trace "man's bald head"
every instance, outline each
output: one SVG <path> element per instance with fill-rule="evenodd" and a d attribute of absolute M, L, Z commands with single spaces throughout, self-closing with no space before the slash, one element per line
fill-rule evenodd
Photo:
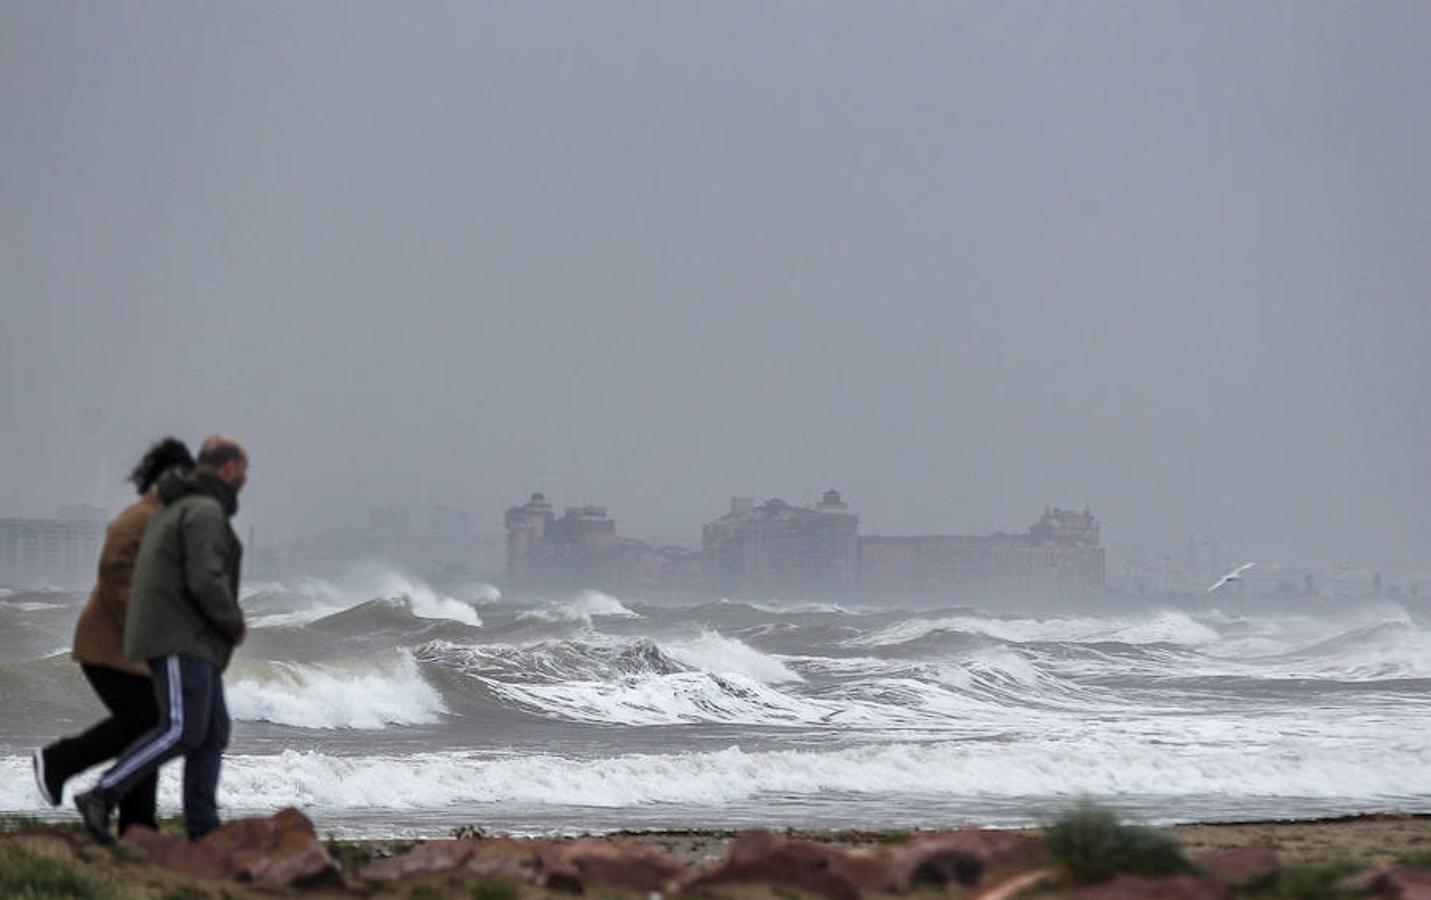
<path fill-rule="evenodd" d="M 212 470 L 236 492 L 240 490 L 245 482 L 248 459 L 246 451 L 241 444 L 232 438 L 221 435 L 212 435 L 203 442 L 196 461 L 199 466 Z"/>

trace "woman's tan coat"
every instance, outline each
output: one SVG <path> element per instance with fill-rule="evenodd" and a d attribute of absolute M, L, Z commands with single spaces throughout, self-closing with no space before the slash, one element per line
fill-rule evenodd
<path fill-rule="evenodd" d="M 123 633 L 138 548 L 146 527 L 159 505 L 157 494 L 153 489 L 124 510 L 109 524 L 99 561 L 97 581 L 77 623 L 72 654 L 75 659 L 84 664 L 98 665 L 145 676 L 150 674 L 145 664 L 128 661 L 123 654 Z"/>

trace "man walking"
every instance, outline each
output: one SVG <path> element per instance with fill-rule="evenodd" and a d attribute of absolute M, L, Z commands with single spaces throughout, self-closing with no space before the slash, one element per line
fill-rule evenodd
<path fill-rule="evenodd" d="M 246 629 L 237 596 L 242 548 L 230 524 L 247 471 L 247 453 L 231 438 L 215 435 L 204 442 L 193 472 L 170 471 L 156 485 L 161 507 L 147 527 L 138 554 L 134 584 L 126 621 L 123 651 L 128 659 L 148 663 L 160 714 L 156 726 L 138 738 L 101 777 L 95 789 L 74 798 L 89 833 L 102 843 L 114 843 L 109 830 L 110 813 L 126 793 L 176 756 L 184 756 L 183 807 L 189 839 L 197 840 L 218 826 L 216 794 L 222 753 L 228 742 L 230 725 L 221 677 Z"/>

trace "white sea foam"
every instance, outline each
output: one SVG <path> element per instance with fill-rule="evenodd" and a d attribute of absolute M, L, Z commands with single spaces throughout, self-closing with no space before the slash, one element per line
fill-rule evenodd
<path fill-rule="evenodd" d="M 412 614 L 421 618 L 450 619 L 476 627 L 482 624 L 479 615 L 471 603 L 438 593 L 423 580 L 392 564 L 371 561 L 352 564 L 333 580 L 304 576 L 287 581 L 260 583 L 244 593 L 246 599 L 269 598 L 285 601 L 291 608 L 255 616 L 254 627 L 274 627 L 282 625 L 304 624 L 374 599 L 404 599 L 409 601 Z M 488 598 L 495 589 L 481 592 L 481 598 Z"/>
<path fill-rule="evenodd" d="M 387 726 L 435 723 L 446 710 L 440 693 L 426 682 L 410 654 L 400 653 L 388 658 L 358 660 L 339 663 L 305 664 L 274 662 L 244 664 L 235 672 L 226 693 L 233 718 L 251 720 L 308 728 L 382 729 Z"/>
<path fill-rule="evenodd" d="M 1194 646 L 1206 645 L 1220 640 L 1219 632 L 1182 611 L 1165 610 L 1146 617 L 1108 619 L 1092 617 L 1040 619 L 1022 618 L 1001 618 L 973 615 L 962 615 L 933 618 L 918 617 L 898 622 L 851 641 L 851 645 L 878 646 L 898 645 L 941 633 L 959 633 L 978 634 L 1010 642 L 1120 642 L 1134 644 L 1166 643 Z"/>
<path fill-rule="evenodd" d="M 1188 718 L 1173 729 L 1073 727 L 1037 742 L 956 741 L 865 745 L 827 752 L 796 750 L 748 752 L 735 747 L 709 752 L 622 755 L 591 759 L 542 754 L 520 756 L 454 753 L 344 757 L 315 752 L 286 751 L 275 755 L 234 755 L 226 758 L 220 801 L 231 810 L 272 810 L 289 804 L 327 809 L 442 809 L 470 803 L 519 803 L 616 808 L 671 803 L 717 806 L 769 796 L 878 796 L 887 801 L 970 797 L 1003 798 L 1140 795 L 1173 799 L 1190 795 L 1224 795 L 1251 798 L 1361 798 L 1369 807 L 1388 806 L 1425 810 L 1431 791 L 1431 750 L 1424 741 L 1407 740 L 1398 723 L 1301 729 L 1284 719 L 1238 729 L 1243 740 L 1213 740 L 1221 731 Z M 23 755 L 0 759 L 0 810 L 32 811 L 40 808 Z M 172 766 L 160 799 L 175 797 Z"/>
<path fill-rule="evenodd" d="M 918 730 L 922 733 L 967 734 L 987 732 L 1004 716 L 1003 705 L 916 678 L 894 676 L 828 688 L 818 696 L 807 696 L 770 686 L 743 674 L 681 671 L 669 673 L 649 673 L 613 681 L 566 681 L 540 684 L 482 679 L 490 690 L 505 701 L 545 717 L 574 722 L 645 726 L 702 723 L 780 727 L 837 727 L 870 732 Z M 1036 710 L 1025 709 L 1020 712 L 1029 722 L 1040 716 Z"/>
<path fill-rule="evenodd" d="M 23 612 L 32 612 L 65 608 L 64 604 L 51 603 L 40 601 L 0 601 L 0 606 Z"/>
<path fill-rule="evenodd" d="M 581 591 L 574 599 L 551 603 L 539 609 L 525 611 L 517 618 L 553 622 L 577 622 L 591 625 L 595 617 L 605 617 L 631 619 L 641 619 L 641 615 L 629 609 L 616 597 L 594 590 Z"/>
<path fill-rule="evenodd" d="M 739 674 L 766 684 L 801 681 L 802 677 L 779 659 L 756 650 L 738 640 L 725 637 L 713 630 L 704 630 L 700 636 L 687 641 L 663 642 L 662 649 L 672 658 L 692 668 L 718 674 Z"/>

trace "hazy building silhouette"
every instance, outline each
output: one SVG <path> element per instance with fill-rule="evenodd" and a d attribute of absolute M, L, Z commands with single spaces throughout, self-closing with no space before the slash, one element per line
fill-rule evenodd
<path fill-rule="evenodd" d="M 58 587 L 78 587 L 94 581 L 96 562 L 105 537 L 106 526 L 100 510 L 97 515 L 72 518 L 0 518 L 0 585 L 23 586 L 52 585 Z"/>
<path fill-rule="evenodd" d="M 985 536 L 937 535 L 888 537 L 863 535 L 860 540 L 860 584 L 865 598 L 897 602 L 905 599 L 992 603 L 1011 601 L 1088 599 L 1102 594 L 1106 586 L 1106 561 L 1098 524 L 1089 510 L 1078 512 L 1054 508 L 1049 510 L 1023 534 L 997 534 Z"/>
<path fill-rule="evenodd" d="M 815 508 L 793 506 L 778 498 L 757 506 L 751 499 L 732 498 L 730 512 L 704 526 L 702 546 L 703 568 L 707 584 L 714 590 L 730 596 L 842 596 L 854 593 L 858 586 L 859 545 L 858 520 L 835 490 L 828 490 Z"/>
<path fill-rule="evenodd" d="M 685 593 L 699 586 L 699 553 L 674 546 L 656 547 L 641 541 L 617 535 L 615 521 L 603 506 L 568 506 L 559 518 L 541 493 L 535 493 L 526 504 L 508 510 L 504 518 L 507 534 L 506 578 L 508 587 L 519 591 L 596 589 L 617 592 L 642 592 Z"/>

